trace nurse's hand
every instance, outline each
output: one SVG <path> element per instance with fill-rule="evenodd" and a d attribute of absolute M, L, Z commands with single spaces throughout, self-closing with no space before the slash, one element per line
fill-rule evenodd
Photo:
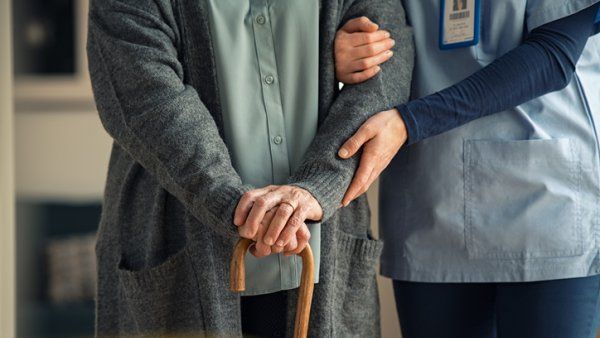
<path fill-rule="evenodd" d="M 334 46 L 336 76 L 339 81 L 345 84 L 356 84 L 367 80 L 374 76 L 381 70 L 379 65 L 390 59 L 393 55 L 391 49 L 395 44 L 394 40 L 390 38 L 390 33 L 382 30 L 378 30 L 378 25 L 369 20 L 367 17 L 360 17 L 348 21 L 336 34 Z"/>
<path fill-rule="evenodd" d="M 367 120 L 352 137 L 347 140 L 342 146 L 338 152 L 339 156 L 344 159 L 348 159 L 358 152 L 361 147 L 363 148 L 359 166 L 349 187 L 346 192 L 342 202 L 342 206 L 347 206 L 350 202 L 364 193 L 388 165 L 401 147 L 406 141 L 408 136 L 405 124 L 398 110 L 394 109 L 378 113 Z"/>
<path fill-rule="evenodd" d="M 272 185 L 261 189 L 255 189 L 244 194 L 237 205 L 234 217 L 234 224 L 239 227 L 239 235 L 245 238 L 257 239 L 260 243 L 256 244 L 259 250 L 265 246 L 273 247 L 274 252 L 281 252 L 296 239 L 299 245 L 309 240 L 305 238 L 310 236 L 310 232 L 303 230 L 306 220 L 319 221 L 322 217 L 323 212 L 319 203 L 307 190 L 294 186 L 276 186 Z M 301 251 L 304 247 L 296 249 Z M 264 225 L 268 223 L 268 228 Z"/>

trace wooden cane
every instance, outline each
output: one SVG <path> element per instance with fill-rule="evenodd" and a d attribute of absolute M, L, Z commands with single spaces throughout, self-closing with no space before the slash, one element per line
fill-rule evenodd
<path fill-rule="evenodd" d="M 302 258 L 303 265 L 299 290 L 297 309 L 295 319 L 294 338 L 306 338 L 308 333 L 311 305 L 314 286 L 314 260 L 312 250 L 308 244 L 303 251 L 298 255 Z M 230 272 L 230 287 L 233 292 L 241 292 L 245 290 L 245 267 L 244 260 L 246 253 L 252 242 L 251 240 L 242 238 L 238 242 L 235 247 L 231 261 Z"/>

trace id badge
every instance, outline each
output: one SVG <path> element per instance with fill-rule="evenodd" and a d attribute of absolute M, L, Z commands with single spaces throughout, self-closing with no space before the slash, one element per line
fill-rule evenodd
<path fill-rule="evenodd" d="M 481 0 L 441 0 L 440 8 L 439 33 L 439 43 L 440 49 L 450 49 L 470 46 L 479 44 L 480 26 L 480 6 Z"/>

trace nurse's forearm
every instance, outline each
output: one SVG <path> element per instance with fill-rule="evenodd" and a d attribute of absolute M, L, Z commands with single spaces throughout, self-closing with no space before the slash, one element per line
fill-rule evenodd
<path fill-rule="evenodd" d="M 489 65 L 453 86 L 431 95 L 407 103 L 397 107 L 406 124 L 409 136 L 408 144 L 415 143 L 425 138 L 433 136 L 463 125 L 475 119 L 511 108 L 543 95 L 566 87 L 572 78 L 576 64 L 582 53 L 588 38 L 594 31 L 594 20 L 600 4 L 596 5 L 567 17 L 547 24 L 533 30 L 521 45 L 493 62 Z"/>

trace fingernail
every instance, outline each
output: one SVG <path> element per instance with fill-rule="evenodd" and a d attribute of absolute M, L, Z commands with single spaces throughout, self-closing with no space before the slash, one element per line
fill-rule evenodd
<path fill-rule="evenodd" d="M 284 244 L 282 240 L 278 240 L 280 241 L 277 241 L 276 245 L 279 246 L 283 246 Z"/>
<path fill-rule="evenodd" d="M 340 208 L 345 207 L 343 206 L 345 205 L 341 204 L 337 207 Z"/>
<path fill-rule="evenodd" d="M 344 157 L 348 156 L 348 152 L 349 153 L 347 149 L 343 148 L 339 151 L 339 155 L 340 157 Z"/>
<path fill-rule="evenodd" d="M 386 52 L 387 55 L 391 57 L 393 55 L 393 51 L 389 50 Z"/>
<path fill-rule="evenodd" d="M 265 237 L 264 240 L 265 244 L 269 245 L 269 246 L 273 245 L 273 239 L 270 237 Z"/>
<path fill-rule="evenodd" d="M 377 73 L 381 71 L 381 67 L 377 66 L 376 71 Z"/>
<path fill-rule="evenodd" d="M 385 38 L 388 38 L 392 35 L 390 33 L 386 31 L 384 35 Z"/>
<path fill-rule="evenodd" d="M 392 46 L 394 46 L 396 42 L 395 43 L 395 39 L 394 41 L 393 38 L 391 42 Z"/>

